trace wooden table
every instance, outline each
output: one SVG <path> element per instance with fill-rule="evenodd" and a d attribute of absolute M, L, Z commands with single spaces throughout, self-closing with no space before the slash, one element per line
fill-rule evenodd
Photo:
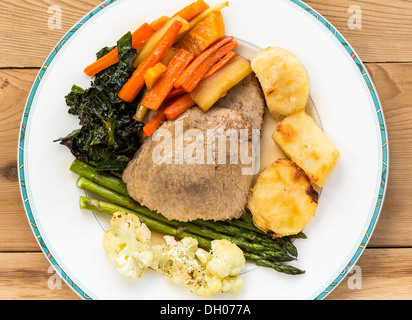
<path fill-rule="evenodd" d="M 390 147 L 390 175 L 386 199 L 380 220 L 366 250 L 358 262 L 356 271 L 361 273 L 361 282 L 357 281 L 355 289 L 349 275 L 326 299 L 412 299 L 412 184 L 409 180 L 412 168 L 412 1 L 402 0 L 314 0 L 306 3 L 322 14 L 346 37 L 365 63 L 378 89 L 387 123 Z M 17 176 L 16 157 L 19 128 L 24 105 L 33 81 L 43 62 L 59 40 L 83 15 L 99 4 L 101 0 L 2 0 L 0 15 L 0 138 L 2 155 L 0 159 L 0 265 L 0 299 L 79 299 L 63 282 L 62 288 L 50 289 L 49 285 L 53 275 L 48 262 L 38 246 L 27 220 L 21 201 Z M 348 10 L 351 5 L 358 5 L 362 11 L 362 29 L 352 29 L 348 27 L 348 20 L 352 14 Z M 61 29 L 50 29 L 48 23 L 51 15 L 48 11 L 51 5 L 60 6 L 62 15 Z"/>

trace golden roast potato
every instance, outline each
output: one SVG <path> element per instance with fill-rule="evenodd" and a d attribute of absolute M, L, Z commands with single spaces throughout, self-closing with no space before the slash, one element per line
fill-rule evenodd
<path fill-rule="evenodd" d="M 299 167 L 303 169 L 311 181 L 320 187 L 324 186 L 330 174 L 335 167 L 340 155 L 339 151 L 333 143 L 325 134 L 316 122 L 304 111 L 300 111 L 285 118 L 278 124 L 275 131 L 272 136 L 273 139 L 290 159 L 296 163 Z"/>
<path fill-rule="evenodd" d="M 251 190 L 249 196 L 247 206 L 253 216 L 254 224 L 260 229 L 265 232 L 270 230 L 280 236 L 294 235 L 302 231 L 316 213 L 318 202 L 318 194 L 313 188 L 304 171 L 291 161 L 287 159 L 279 159 L 260 174 L 254 186 Z"/>
<path fill-rule="evenodd" d="M 269 47 L 258 52 L 255 57 L 251 60 L 251 66 L 259 80 L 263 90 L 270 113 L 276 118 L 283 116 L 287 116 L 299 110 L 304 110 L 308 102 L 310 89 L 308 73 L 304 66 L 292 53 L 284 49 L 275 47 Z"/>

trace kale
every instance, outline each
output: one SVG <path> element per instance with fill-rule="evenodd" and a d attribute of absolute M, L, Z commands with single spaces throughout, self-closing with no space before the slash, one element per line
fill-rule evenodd
<path fill-rule="evenodd" d="M 132 103 L 128 103 L 119 98 L 117 94 L 130 77 L 133 71 L 130 63 L 136 54 L 136 50 L 132 49 L 132 36 L 129 32 L 116 43 L 119 53 L 119 62 L 96 75 L 91 83 L 90 87 L 86 90 L 76 85 L 72 87 L 71 92 L 65 97 L 69 114 L 77 116 L 79 120 L 80 128 L 75 130 L 65 137 L 55 140 L 67 147 L 78 160 L 94 165 L 98 171 L 111 171 L 121 173 L 141 145 L 143 124 L 133 119 L 139 97 Z M 114 47 L 105 47 L 96 54 L 97 59 L 111 51 Z"/>

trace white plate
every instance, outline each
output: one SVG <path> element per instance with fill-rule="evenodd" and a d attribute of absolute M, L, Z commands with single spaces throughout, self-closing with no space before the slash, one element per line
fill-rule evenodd
<path fill-rule="evenodd" d="M 296 241 L 300 257 L 294 265 L 307 271 L 302 276 L 288 276 L 267 268 L 257 268 L 243 275 L 245 283 L 244 291 L 240 296 L 217 295 L 215 299 L 323 299 L 347 275 L 362 253 L 377 223 L 386 189 L 388 162 L 387 136 L 384 118 L 375 88 L 366 70 L 354 51 L 334 27 L 315 11 L 298 0 L 269 1 L 230 0 L 230 7 L 223 9 L 226 33 L 262 48 L 269 46 L 279 46 L 294 52 L 307 68 L 310 76 L 311 95 L 326 134 L 337 146 L 342 156 L 322 192 L 317 214 L 304 231 L 309 239 Z M 35 236 L 48 260 L 79 296 L 85 299 L 197 299 L 194 295 L 178 285 L 169 282 L 161 275 L 151 271 L 138 281 L 121 278 L 109 263 L 101 244 L 103 230 L 94 215 L 79 209 L 78 200 L 84 193 L 75 186 L 76 176 L 67 169 L 74 158 L 66 148 L 51 141 L 70 132 L 79 125 L 77 118 L 68 114 L 64 99 L 73 84 L 88 88 L 90 80 L 82 71 L 95 57 L 95 53 L 102 47 L 113 44 L 129 30 L 133 30 L 143 23 L 177 11 L 189 2 L 185 0 L 170 1 L 164 0 L 150 1 L 114 0 L 106 2 L 89 13 L 64 36 L 46 61 L 33 85 L 22 120 L 18 152 L 20 187 L 25 210 Z"/>

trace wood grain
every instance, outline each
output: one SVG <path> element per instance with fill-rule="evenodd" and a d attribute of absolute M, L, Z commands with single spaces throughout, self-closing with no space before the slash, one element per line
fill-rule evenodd
<path fill-rule="evenodd" d="M 410 1 L 404 0 L 360 0 L 356 1 L 348 0 L 309 0 L 305 2 L 324 16 L 347 40 L 355 50 L 364 62 L 412 62 L 412 6 Z M 361 10 L 361 29 L 350 29 L 348 25 L 349 18 L 354 14 L 347 10 L 352 6 L 358 6 Z"/>
<path fill-rule="evenodd" d="M 367 67 L 376 86 L 382 102 L 388 133 L 390 159 L 389 164 L 389 178 L 386 197 L 381 216 L 369 246 L 382 247 L 412 247 L 412 242 L 412 217 L 410 213 L 412 209 L 412 186 L 408 181 L 412 173 L 412 114 L 411 110 L 412 93 L 410 89 L 412 85 L 412 64 L 405 63 L 397 64 L 368 64 Z"/>
<path fill-rule="evenodd" d="M 360 1 L 342 0 L 315 0 L 305 2 L 323 15 L 338 29 L 354 48 L 364 62 L 412 62 L 412 7 L 409 0 L 364 0 Z M 54 47 L 66 32 L 82 17 L 101 2 L 100 0 L 78 0 L 74 2 L 67 0 L 2 0 L 2 9 L 0 13 L 0 68 L 27 67 L 40 67 Z M 362 28 L 353 30 L 348 27 L 348 21 L 351 15 L 348 11 L 349 6 L 358 5 L 362 11 Z M 48 22 L 52 14 L 47 11 L 51 5 L 60 6 L 62 15 L 61 29 L 50 29 Z"/>
<path fill-rule="evenodd" d="M 103 1 L 97 0 L 78 0 L 74 1 L 64 0 L 1 0 L 2 9 L 0 13 L 0 67 L 6 68 L 15 67 L 41 67 L 46 58 L 58 42 L 73 25 L 92 9 Z M 61 9 L 61 29 L 49 29 L 49 19 L 54 14 L 48 12 L 50 6 L 59 6 Z"/>
<path fill-rule="evenodd" d="M 23 207 L 20 195 L 18 180 L 17 165 L 17 154 L 18 138 L 21 119 L 28 94 L 38 70 L 0 70 L 0 143 L 2 147 L 2 155 L 0 158 L 0 224 L 2 232 L 0 232 L 0 251 L 38 251 L 39 249 L 29 226 Z"/>
<path fill-rule="evenodd" d="M 361 257 L 356 266 L 353 270 L 327 298 L 329 300 L 410 300 L 412 295 L 411 293 L 412 283 L 412 248 L 405 249 L 367 249 Z M 356 278 L 360 275 L 360 281 Z"/>
<path fill-rule="evenodd" d="M 59 300 L 79 300 L 78 296 L 66 285 L 50 266 L 43 253 L 0 253 L 0 299 L 3 300 Z"/>

